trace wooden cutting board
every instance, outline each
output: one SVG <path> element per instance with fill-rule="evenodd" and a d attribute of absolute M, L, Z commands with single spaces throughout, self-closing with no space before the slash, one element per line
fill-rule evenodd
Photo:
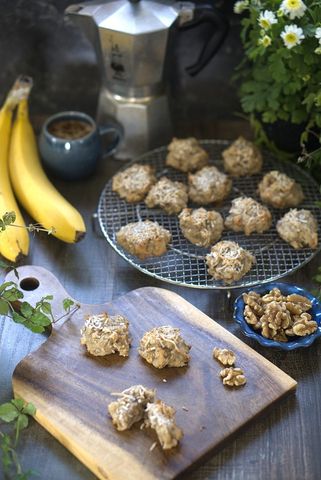
<path fill-rule="evenodd" d="M 187 470 L 194 467 L 211 454 L 224 442 L 228 441 L 234 433 L 264 410 L 296 387 L 297 382 L 178 295 L 165 289 L 148 287 L 135 290 L 104 305 L 83 305 L 73 316 L 55 325 L 49 338 L 40 348 L 20 362 L 13 375 L 14 395 L 34 403 L 37 409 L 36 420 L 64 445 L 100 479 L 119 480 L 154 480 L 182 478 Z M 184 430 L 184 437 L 179 447 L 165 452 L 160 449 L 159 445 L 150 452 L 150 448 L 156 439 L 154 432 L 146 430 L 141 431 L 137 425 L 130 431 L 116 432 L 107 413 L 107 404 L 115 399 L 110 392 L 118 392 L 135 384 L 141 384 L 157 390 L 157 396 L 176 408 L 177 423 Z M 80 330 L 86 313 L 99 313 L 103 311 L 124 314 L 130 322 L 130 332 L 133 340 L 129 358 L 125 359 L 115 355 L 102 358 L 89 357 L 80 343 Z M 144 362 L 137 353 L 138 342 L 146 330 L 163 325 L 179 327 L 185 340 L 192 345 L 190 366 L 184 368 L 166 368 L 158 371 Z M 37 301 L 42 295 L 53 294 L 54 313 L 57 317 L 62 313 L 61 302 L 68 295 L 55 277 L 42 267 L 19 267 L 20 283 L 26 290 L 26 299 L 31 303 Z M 213 346 L 230 348 L 237 354 L 237 366 L 244 368 L 248 383 L 240 389 L 229 389 L 223 385 L 219 377 L 220 366 L 212 357 Z M 15 278 L 10 274 L 8 280 Z"/>

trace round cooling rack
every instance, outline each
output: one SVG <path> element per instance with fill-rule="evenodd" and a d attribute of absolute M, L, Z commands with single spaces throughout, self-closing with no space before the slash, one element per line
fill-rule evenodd
<path fill-rule="evenodd" d="M 149 209 L 143 202 L 136 204 L 129 204 L 112 191 L 112 180 L 109 180 L 102 191 L 98 206 L 98 220 L 103 233 L 110 245 L 126 260 L 137 269 L 155 278 L 168 282 L 189 287 L 209 289 L 228 289 L 252 286 L 273 281 L 293 272 L 310 261 L 321 248 L 320 239 L 317 250 L 306 249 L 296 250 L 280 239 L 275 228 L 277 220 L 289 209 L 276 209 L 269 206 L 273 219 L 272 227 L 263 234 L 253 234 L 246 236 L 242 233 L 224 230 L 221 240 L 230 240 L 235 241 L 256 256 L 256 263 L 244 277 L 231 285 L 215 280 L 208 274 L 204 257 L 210 250 L 192 244 L 184 238 L 180 230 L 177 216 L 171 216 L 159 209 Z M 315 216 L 319 226 L 321 222 L 321 209 L 315 205 L 320 200 L 319 187 L 312 178 L 295 164 L 276 160 L 267 152 L 263 152 L 264 164 L 260 174 L 245 177 L 233 178 L 233 188 L 228 198 L 219 206 L 210 206 L 221 213 L 224 218 L 228 215 L 232 200 L 242 194 L 260 200 L 257 194 L 257 185 L 265 173 L 274 169 L 284 172 L 299 182 L 304 192 L 305 199 L 299 207 L 310 210 Z M 172 240 L 167 253 L 160 257 L 152 257 L 142 260 L 126 252 L 116 241 L 116 233 L 124 225 L 146 219 L 157 222 L 171 232 Z M 165 175 L 171 179 L 187 183 L 187 175 L 165 165 L 167 147 L 162 147 L 145 154 L 123 167 L 122 170 L 134 163 L 148 164 L 154 166 L 158 178 Z M 232 142 L 220 140 L 204 140 L 199 142 L 210 155 L 210 163 L 223 171 L 222 151 Z M 200 207 L 189 203 L 189 207 Z"/>

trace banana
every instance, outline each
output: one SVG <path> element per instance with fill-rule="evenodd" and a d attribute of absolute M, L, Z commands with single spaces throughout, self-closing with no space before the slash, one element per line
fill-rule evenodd
<path fill-rule="evenodd" d="M 33 129 L 29 120 L 28 105 L 28 98 L 23 98 L 19 103 L 16 117 L 13 128 L 10 146 L 9 164 L 10 176 L 13 187 L 16 197 L 29 214 L 34 219 L 46 229 L 51 230 L 53 235 L 59 239 L 68 243 L 73 243 L 78 241 L 84 236 L 86 229 L 82 216 L 56 189 L 48 179 L 42 167 L 39 156 L 35 137 Z"/>
<path fill-rule="evenodd" d="M 7 259 L 13 262 L 18 261 L 22 255 L 27 255 L 29 250 L 29 234 L 27 230 L 23 219 L 15 199 L 10 182 L 8 165 L 9 153 L 9 146 L 11 131 L 13 110 L 16 106 L 18 99 L 15 94 L 17 83 L 9 93 L 0 112 L 0 214 L 1 218 L 6 212 L 15 211 L 16 219 L 12 226 L 7 227 L 4 231 L 0 232 L 0 254 Z"/>

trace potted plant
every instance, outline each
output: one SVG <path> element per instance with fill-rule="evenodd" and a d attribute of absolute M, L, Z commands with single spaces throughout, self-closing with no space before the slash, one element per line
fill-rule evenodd
<path fill-rule="evenodd" d="M 238 68 L 237 78 L 241 81 L 239 90 L 241 105 L 245 113 L 249 115 L 255 127 L 256 134 L 264 141 L 272 140 L 277 148 L 295 153 L 303 146 L 303 155 L 321 163 L 321 137 L 320 133 L 321 125 L 321 0 L 245 0 L 234 3 L 234 13 L 244 14 L 241 23 L 241 37 L 245 56 Z M 309 156 L 306 148 L 312 138 L 314 143 L 313 153 Z"/>

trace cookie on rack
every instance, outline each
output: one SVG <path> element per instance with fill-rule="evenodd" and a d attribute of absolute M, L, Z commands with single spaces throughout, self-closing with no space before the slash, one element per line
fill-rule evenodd
<path fill-rule="evenodd" d="M 168 153 L 166 159 L 166 165 L 170 166 L 174 168 L 183 172 L 189 172 L 197 170 L 207 165 L 209 160 L 209 156 L 207 152 L 202 148 L 197 139 L 193 137 L 182 139 L 174 138 L 168 146 Z"/>
<path fill-rule="evenodd" d="M 166 213 L 171 214 L 176 214 L 180 213 L 182 209 L 186 207 L 188 201 L 187 186 L 181 182 L 171 180 L 164 176 L 154 185 L 153 185 L 147 196 L 145 200 L 146 205 L 150 208 L 154 208 L 158 206 L 163 209 Z"/>
<path fill-rule="evenodd" d="M 261 171 L 263 162 L 261 153 L 257 146 L 250 141 L 246 140 L 243 136 L 240 136 L 227 148 L 222 153 L 225 171 L 233 176 L 238 177 L 257 174 Z"/>
<path fill-rule="evenodd" d="M 304 197 L 301 185 L 297 183 L 294 179 L 283 173 L 276 170 L 272 170 L 265 175 L 257 187 L 262 201 L 271 205 L 276 208 L 283 208 L 296 207 L 303 201 Z"/>
<path fill-rule="evenodd" d="M 179 215 L 179 222 L 180 228 L 185 238 L 195 245 L 202 247 L 208 247 L 220 239 L 223 231 L 224 225 L 223 219 L 219 212 L 213 210 L 209 211 L 201 207 L 197 209 L 185 208 Z"/>
<path fill-rule="evenodd" d="M 116 237 L 118 243 L 127 251 L 138 258 L 143 259 L 154 256 L 160 256 L 166 253 L 168 245 L 172 240 L 171 233 L 156 222 L 147 220 L 130 223 L 124 226 L 117 232 Z"/>
<path fill-rule="evenodd" d="M 152 166 L 139 164 L 133 164 L 133 165 L 118 173 L 112 178 L 112 190 L 117 193 L 122 198 L 131 203 L 135 202 L 139 202 L 143 200 L 149 191 L 153 184 L 155 184 L 157 180 Z"/>
<path fill-rule="evenodd" d="M 226 241 L 222 240 L 213 246 L 210 253 L 206 257 L 206 261 L 208 269 L 208 273 L 216 280 L 222 280 L 225 284 L 230 284 L 241 279 L 252 267 L 255 262 L 255 257 L 247 250 L 242 248 L 238 243 L 231 241 Z"/>
<path fill-rule="evenodd" d="M 237 197 L 232 201 L 232 205 L 228 215 L 225 221 L 225 225 L 227 228 L 236 232 L 244 232 L 246 236 L 255 233 L 263 233 L 271 227 L 272 221 L 272 216 L 268 208 L 262 205 L 251 197 Z"/>
<path fill-rule="evenodd" d="M 232 182 L 227 175 L 220 171 L 214 166 L 206 166 L 194 174 L 188 174 L 189 192 L 189 196 L 192 201 L 198 204 L 204 204 L 202 205 L 223 201 L 229 194 L 232 187 Z"/>
<path fill-rule="evenodd" d="M 309 210 L 303 209 L 292 209 L 284 215 L 277 223 L 276 228 L 278 233 L 283 240 L 291 245 L 294 249 L 299 249 L 307 247 L 312 249 L 316 249 L 318 245 L 318 229 L 317 220 Z"/>

